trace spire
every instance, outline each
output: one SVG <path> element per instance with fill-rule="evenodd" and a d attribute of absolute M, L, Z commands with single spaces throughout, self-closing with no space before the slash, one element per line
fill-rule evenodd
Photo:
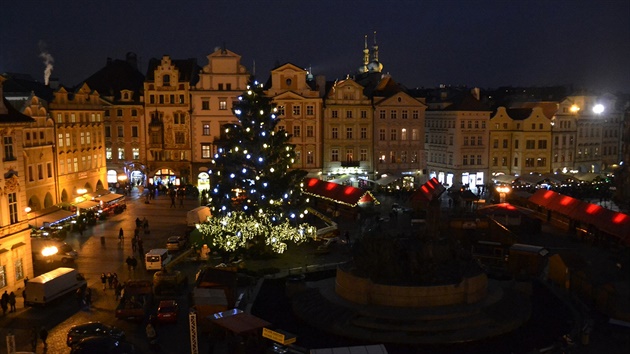
<path fill-rule="evenodd" d="M 373 59 L 374 61 L 378 61 L 378 48 L 376 36 L 377 31 L 374 31 L 373 34 L 374 38 L 373 36 L 374 43 L 373 48 Z"/>
<path fill-rule="evenodd" d="M 363 59 L 363 71 L 366 72 L 367 72 L 367 66 L 369 62 L 369 51 L 367 41 L 367 35 L 364 35 L 364 40 Z"/>

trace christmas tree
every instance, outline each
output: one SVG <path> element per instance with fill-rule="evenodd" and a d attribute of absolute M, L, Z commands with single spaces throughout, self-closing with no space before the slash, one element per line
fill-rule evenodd
<path fill-rule="evenodd" d="M 301 221 L 305 218 L 307 198 L 301 194 L 302 181 L 307 171 L 290 168 L 296 156 L 293 145 L 289 143 L 290 135 L 283 129 L 277 129 L 278 122 L 277 111 L 271 99 L 264 95 L 262 85 L 255 83 L 233 104 L 233 112 L 240 122 L 223 126 L 224 138 L 213 158 L 210 170 L 212 184 L 210 190 L 210 206 L 213 216 L 208 223 L 197 226 L 202 234 L 210 239 L 214 247 L 226 251 L 234 251 L 254 245 L 263 245 L 280 254 L 286 250 L 286 241 L 302 242 L 315 233 L 315 228 Z"/>

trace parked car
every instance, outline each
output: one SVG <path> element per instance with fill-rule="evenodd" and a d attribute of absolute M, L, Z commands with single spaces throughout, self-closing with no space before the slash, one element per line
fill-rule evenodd
<path fill-rule="evenodd" d="M 159 304 L 157 311 L 157 319 L 158 323 L 175 323 L 177 320 L 178 307 L 178 303 L 174 300 L 162 300 Z"/>
<path fill-rule="evenodd" d="M 186 239 L 184 237 L 180 236 L 172 236 L 167 239 L 167 243 L 166 247 L 168 251 L 178 251 L 184 248 L 186 243 Z"/>
<path fill-rule="evenodd" d="M 71 347 L 82 339 L 90 337 L 109 337 L 120 340 L 125 339 L 125 332 L 119 328 L 98 322 L 90 322 L 79 325 L 72 326 L 69 330 L 67 336 L 67 345 Z"/>
<path fill-rule="evenodd" d="M 74 344 L 69 354 L 135 354 L 136 352 L 134 344 L 110 337 L 87 337 Z"/>

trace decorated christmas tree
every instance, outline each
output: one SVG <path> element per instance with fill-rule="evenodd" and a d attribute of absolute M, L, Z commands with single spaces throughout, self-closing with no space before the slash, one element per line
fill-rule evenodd
<path fill-rule="evenodd" d="M 278 253 L 284 252 L 287 247 L 286 241 L 302 242 L 315 233 L 315 228 L 303 222 L 306 212 L 306 197 L 301 194 L 302 181 L 307 172 L 290 168 L 296 157 L 293 145 L 289 143 L 290 135 L 283 129 L 277 129 L 278 122 L 277 111 L 271 99 L 264 95 L 262 85 L 256 83 L 249 86 L 247 91 L 240 96 L 233 106 L 233 113 L 240 120 L 238 124 L 225 125 L 221 144 L 213 158 L 210 170 L 211 182 L 209 202 L 213 217 L 206 223 L 198 226 L 199 231 L 211 242 L 214 247 L 229 252 L 248 247 L 261 245 Z"/>

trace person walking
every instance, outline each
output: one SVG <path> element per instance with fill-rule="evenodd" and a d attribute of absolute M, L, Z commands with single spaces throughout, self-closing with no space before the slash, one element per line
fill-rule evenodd
<path fill-rule="evenodd" d="M 107 277 L 105 273 L 102 273 L 100 279 L 101 277 L 101 279 L 103 290 L 106 290 Z"/>
<path fill-rule="evenodd" d="M 106 275 L 107 282 L 109 290 L 110 289 L 112 289 L 113 283 L 113 277 L 111 273 L 109 271 Z"/>
<path fill-rule="evenodd" d="M 2 295 L 0 299 L 0 305 L 2 309 L 3 313 L 5 316 L 8 309 L 8 305 L 9 301 L 7 292 L 5 291 Z"/>
<path fill-rule="evenodd" d="M 89 287 L 85 289 L 84 297 L 85 299 L 85 303 L 87 307 L 88 311 L 90 309 L 92 301 L 92 294 L 91 287 L 90 289 Z"/>
<path fill-rule="evenodd" d="M 119 233 L 119 243 L 122 243 L 124 239 L 124 232 L 122 228 L 120 228 Z"/>
<path fill-rule="evenodd" d="M 137 248 L 137 236 L 138 235 L 134 236 L 131 240 L 132 251 L 135 252 Z"/>
<path fill-rule="evenodd" d="M 47 342 L 48 332 L 45 327 L 42 326 L 39 332 L 39 337 L 42 341 L 45 349 L 47 348 Z"/>
<path fill-rule="evenodd" d="M 151 323 L 148 323 L 146 327 L 146 333 L 147 339 L 149 343 L 152 348 L 156 346 L 157 342 L 157 334 L 154 327 Z"/>
<path fill-rule="evenodd" d="M 137 262 L 138 263 L 136 258 L 132 254 L 131 263 L 131 269 L 133 272 L 136 268 L 137 266 Z"/>
<path fill-rule="evenodd" d="M 128 271 L 131 271 L 132 269 L 131 260 L 131 256 L 128 256 L 125 262 L 126 263 L 128 267 Z"/>
<path fill-rule="evenodd" d="M 32 352 L 36 352 L 37 342 L 39 338 L 38 337 L 38 331 L 36 326 L 33 326 L 31 330 L 31 340 Z"/>

